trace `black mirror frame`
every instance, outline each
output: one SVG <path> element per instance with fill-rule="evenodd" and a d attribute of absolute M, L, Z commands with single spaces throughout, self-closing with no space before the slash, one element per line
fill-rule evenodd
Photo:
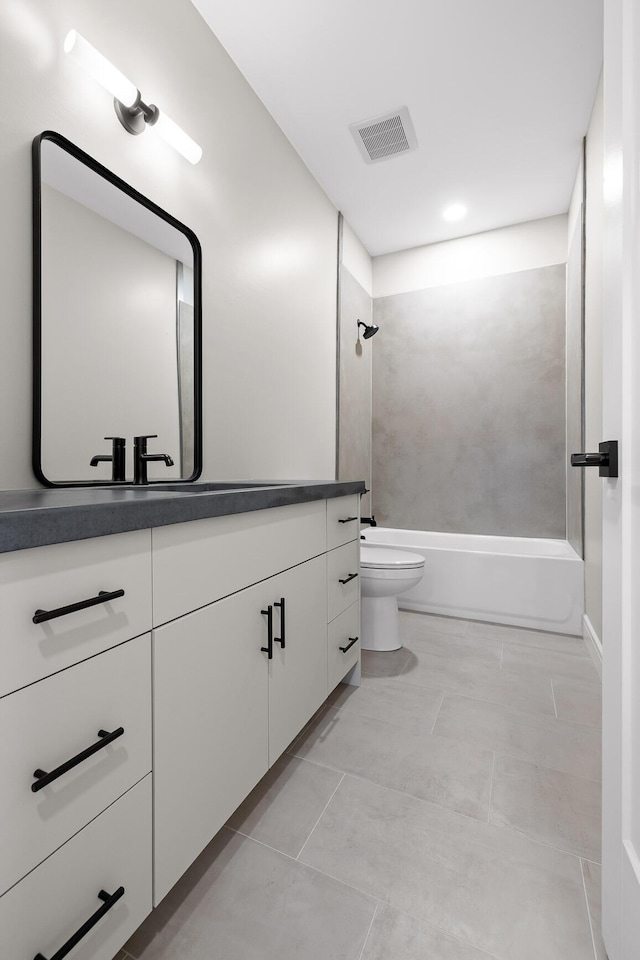
<path fill-rule="evenodd" d="M 194 232 L 63 136 L 53 131 L 46 130 L 34 138 L 32 146 L 33 248 L 33 358 L 32 467 L 37 480 L 45 486 L 58 488 L 79 487 L 114 487 L 114 482 L 109 480 L 85 481 L 50 481 L 42 471 L 41 416 L 42 392 L 42 298 L 41 275 L 42 262 L 41 239 L 41 145 L 44 140 L 51 141 L 183 234 L 193 249 L 194 292 L 194 471 L 188 478 L 170 479 L 172 484 L 195 482 L 200 477 L 202 470 L 202 253 L 200 243 Z M 133 486 L 132 480 L 116 485 Z M 149 481 L 149 486 L 167 481 Z"/>

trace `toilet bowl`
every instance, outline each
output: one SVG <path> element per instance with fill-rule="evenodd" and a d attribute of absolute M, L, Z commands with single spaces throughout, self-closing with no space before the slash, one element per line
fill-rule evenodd
<path fill-rule="evenodd" d="M 402 645 L 399 635 L 397 596 L 417 585 L 423 577 L 425 560 L 421 555 L 399 550 L 370 545 L 362 543 L 360 558 L 360 574 L 362 603 L 361 616 L 361 648 L 366 650 L 389 651 L 399 649 Z"/>

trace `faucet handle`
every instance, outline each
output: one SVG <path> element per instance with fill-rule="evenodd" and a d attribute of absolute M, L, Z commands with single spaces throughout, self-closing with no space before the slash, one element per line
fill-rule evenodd
<path fill-rule="evenodd" d="M 150 434 L 148 435 L 142 435 L 136 436 L 134 437 L 134 441 L 138 441 L 156 438 L 159 436 L 156 434 Z"/>

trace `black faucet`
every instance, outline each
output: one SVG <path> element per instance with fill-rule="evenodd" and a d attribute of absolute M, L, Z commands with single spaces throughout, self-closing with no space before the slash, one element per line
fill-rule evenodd
<path fill-rule="evenodd" d="M 125 474 L 126 454 L 126 443 L 125 438 L 119 437 L 105 437 L 106 440 L 112 440 L 112 455 L 96 455 L 90 461 L 90 465 L 94 467 L 101 462 L 112 462 L 112 482 L 123 482 L 126 478 Z"/>
<path fill-rule="evenodd" d="M 360 520 L 361 523 L 365 523 L 370 525 L 370 527 L 376 527 L 377 523 L 374 516 L 369 517 L 361 517 Z"/>
<path fill-rule="evenodd" d="M 174 461 L 168 454 L 147 454 L 147 440 L 158 436 L 156 435 L 144 435 L 134 437 L 134 484 L 148 484 L 148 479 L 147 466 L 149 462 L 156 461 L 165 463 L 167 467 L 174 466 Z"/>

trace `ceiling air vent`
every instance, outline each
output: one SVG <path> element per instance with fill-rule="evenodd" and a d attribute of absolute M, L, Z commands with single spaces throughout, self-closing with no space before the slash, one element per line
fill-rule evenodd
<path fill-rule="evenodd" d="M 407 107 L 402 107 L 390 113 L 352 124 L 349 127 L 365 162 L 369 164 L 377 162 L 417 149 L 418 143 L 410 116 Z"/>

